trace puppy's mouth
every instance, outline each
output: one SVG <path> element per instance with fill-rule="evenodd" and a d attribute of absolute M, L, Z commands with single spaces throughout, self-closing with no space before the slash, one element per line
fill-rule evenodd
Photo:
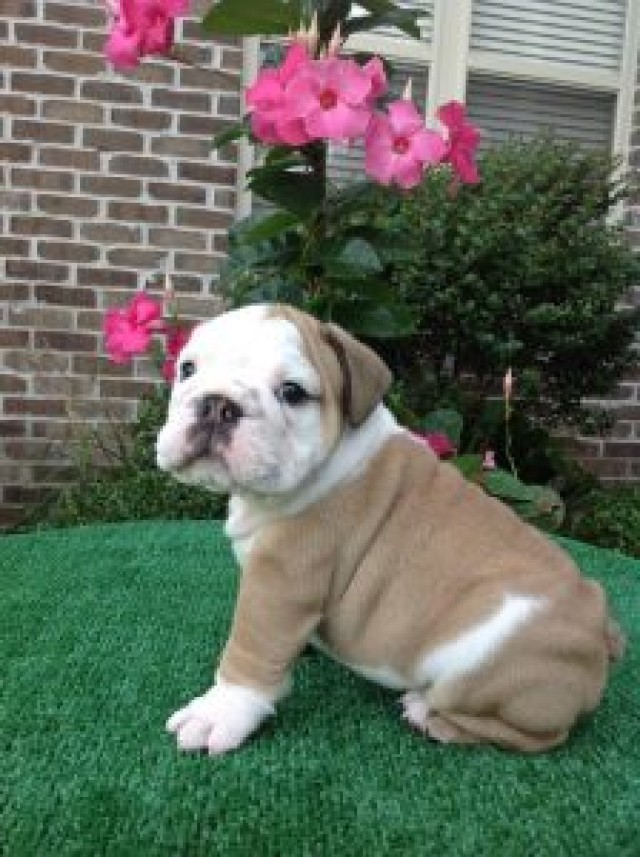
<path fill-rule="evenodd" d="M 159 468 L 178 475 L 199 461 L 207 461 L 227 471 L 224 451 L 226 444 L 222 438 L 216 436 L 216 432 L 210 427 L 195 423 L 187 428 L 184 438 L 181 442 L 162 442 L 161 437 L 156 445 L 157 461 Z"/>

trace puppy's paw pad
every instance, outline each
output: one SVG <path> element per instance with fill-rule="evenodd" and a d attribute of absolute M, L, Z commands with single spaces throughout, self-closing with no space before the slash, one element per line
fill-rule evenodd
<path fill-rule="evenodd" d="M 426 732 L 429 709 L 425 694 L 418 691 L 410 691 L 403 696 L 401 700 L 403 708 L 403 718 L 414 728 L 421 732 Z"/>

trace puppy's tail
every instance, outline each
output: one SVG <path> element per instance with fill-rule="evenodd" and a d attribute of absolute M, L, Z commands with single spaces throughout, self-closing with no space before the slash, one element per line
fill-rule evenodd
<path fill-rule="evenodd" d="M 620 627 L 616 621 L 609 617 L 605 629 L 605 641 L 610 661 L 618 661 L 623 657 L 627 643 L 626 638 Z"/>

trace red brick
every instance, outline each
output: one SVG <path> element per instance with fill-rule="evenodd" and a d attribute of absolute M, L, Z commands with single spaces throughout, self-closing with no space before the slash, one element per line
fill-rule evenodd
<path fill-rule="evenodd" d="M 8 502 L 0 504 L 0 530 L 9 531 L 23 523 L 26 517 L 26 512 L 22 507 L 16 506 L 9 506 Z"/>
<path fill-rule="evenodd" d="M 171 126 L 173 117 L 171 112 L 165 111 L 154 111 L 139 109 L 112 108 L 111 113 L 111 122 L 116 125 L 122 125 L 142 130 L 157 131 L 167 130 Z"/>
<path fill-rule="evenodd" d="M 0 301 L 8 302 L 25 301 L 29 299 L 31 294 L 31 286 L 24 283 L 13 283 L 5 281 L 0 281 Z"/>
<path fill-rule="evenodd" d="M 56 399 L 52 399 L 5 396 L 4 401 L 5 413 L 12 415 L 32 415 L 61 417 L 66 415 L 65 402 Z"/>
<path fill-rule="evenodd" d="M 104 267 L 91 268 L 78 267 L 76 281 L 79 286 L 90 286 L 96 288 L 110 287 L 113 288 L 120 288 L 132 290 L 136 289 L 138 282 L 138 276 L 136 272 L 121 270 L 110 270 Z"/>
<path fill-rule="evenodd" d="M 211 97 L 209 93 L 205 92 L 191 92 L 180 90 L 173 90 L 155 89 L 152 93 L 152 103 L 154 106 L 170 108 L 179 111 L 193 111 L 207 114 L 211 112 Z"/>
<path fill-rule="evenodd" d="M 72 144 L 74 141 L 74 127 L 71 125 L 64 125 L 50 122 L 27 120 L 14 120 L 12 127 L 12 134 L 15 139 L 27 139 L 47 143 L 53 143 Z"/>
<path fill-rule="evenodd" d="M 75 196 L 55 195 L 51 195 L 39 194 L 37 198 L 37 205 L 40 210 L 50 214 L 61 215 L 67 215 L 76 218 L 87 218 L 97 215 L 98 211 L 98 202 L 91 198 Z"/>
<path fill-rule="evenodd" d="M 114 201 L 108 203 L 108 217 L 116 220 L 120 220 L 143 223 L 150 223 L 163 224 L 168 222 L 169 216 L 169 210 L 167 206 L 152 204 Z"/>
<path fill-rule="evenodd" d="M 74 52 L 54 51 L 56 52 L 45 51 L 43 54 L 44 65 L 49 69 L 70 74 L 75 76 L 88 75 L 94 76 L 105 70 L 105 59 L 101 56 L 93 56 Z"/>
<path fill-rule="evenodd" d="M 35 0 L 3 0 L 2 9 L 3 16 L 10 18 L 24 18 L 35 17 L 37 13 Z"/>
<path fill-rule="evenodd" d="M 184 249 L 207 250 L 207 236 L 201 232 L 190 231 L 168 228 L 151 228 L 149 231 L 149 244 L 164 247 L 172 249 L 177 248 Z"/>
<path fill-rule="evenodd" d="M 77 312 L 77 326 L 78 330 L 102 333 L 105 319 L 105 313 L 101 310 L 86 310 Z"/>
<path fill-rule="evenodd" d="M 4 500 L 6 504 L 27 505 L 31 505 L 43 502 L 49 498 L 54 493 L 55 489 L 51 487 L 37 487 L 11 486 L 6 486 L 4 490 Z"/>
<path fill-rule="evenodd" d="M 10 438 L 11 437 L 24 437 L 26 434 L 27 423 L 23 420 L 16 420 L 2 419 L 0 422 L 0 437 Z"/>
<path fill-rule="evenodd" d="M 67 266 L 48 263 L 43 263 L 25 259 L 11 259 L 6 261 L 6 270 L 7 276 L 18 279 L 37 280 L 43 280 L 57 282 L 61 282 L 69 279 L 69 270 Z"/>
<path fill-rule="evenodd" d="M 25 163 L 31 161 L 32 151 L 30 146 L 9 142 L 0 142 L 0 161 Z"/>
<path fill-rule="evenodd" d="M 207 139 L 191 138 L 179 136 L 163 135 L 151 139 L 151 149 L 153 153 L 165 156 L 207 159 L 211 156 L 211 140 Z"/>
<path fill-rule="evenodd" d="M 80 233 L 82 238 L 106 244 L 139 243 L 141 239 L 141 231 L 139 226 L 130 226 L 118 223 L 108 222 L 89 222 L 81 224 Z"/>
<path fill-rule="evenodd" d="M 27 389 L 27 383 L 25 379 L 15 375 L 0 372 L 0 393 L 24 393 Z"/>
<path fill-rule="evenodd" d="M 42 165 L 52 166 L 69 167 L 74 170 L 91 171 L 96 171 L 100 170 L 100 153 L 94 150 L 84 150 L 68 148 L 39 147 L 39 160 Z"/>
<path fill-rule="evenodd" d="M 67 120 L 79 124 L 102 124 L 104 120 L 105 111 L 103 107 L 94 103 L 90 103 L 74 100 L 51 100 L 42 102 L 41 115 L 46 119 L 54 119 Z"/>
<path fill-rule="evenodd" d="M 36 348 L 50 349 L 60 351 L 95 351 L 97 347 L 97 341 L 95 335 L 84 333 L 77 333 L 53 331 L 40 331 L 36 330 L 34 334 L 34 344 Z"/>
<path fill-rule="evenodd" d="M 90 245 L 71 242 L 67 242 L 39 241 L 37 246 L 38 252 L 38 256 L 43 259 L 50 259 L 68 262 L 74 262 L 89 263 L 98 261 L 101 253 L 97 247 Z"/>
<path fill-rule="evenodd" d="M 167 252 L 163 250 L 157 250 L 143 249 L 128 247 L 117 247 L 108 250 L 106 256 L 108 265 L 120 267 L 138 268 L 144 270 L 155 268 L 166 258 Z"/>
<path fill-rule="evenodd" d="M 37 105 L 35 100 L 23 95 L 1 93 L 0 96 L 0 113 L 15 116 L 35 116 Z"/>
<path fill-rule="evenodd" d="M 14 256 L 27 257 L 29 254 L 29 243 L 27 240 L 13 237 L 7 237 L 5 238 L 0 236 L 0 256 Z"/>
<path fill-rule="evenodd" d="M 9 309 L 9 324 L 16 327 L 34 328 L 45 327 L 50 329 L 67 330 L 71 329 L 73 325 L 73 315 L 72 310 L 46 306 L 27 306 L 16 306 Z"/>
<path fill-rule="evenodd" d="M 221 257 L 211 255 L 191 253 L 176 253 L 175 258 L 175 266 L 177 270 L 182 270 L 200 273 L 210 275 L 216 274 L 220 265 Z"/>
<path fill-rule="evenodd" d="M 141 191 L 141 184 L 140 180 L 120 177 L 99 175 L 87 175 L 80 178 L 80 187 L 81 191 L 89 195 L 132 198 L 139 198 Z"/>
<path fill-rule="evenodd" d="M 47 284 L 37 284 L 35 287 L 35 298 L 48 304 L 64 306 L 79 307 L 96 307 L 96 294 L 91 288 L 78 288 L 67 286 L 59 286 Z"/>
<path fill-rule="evenodd" d="M 214 210 L 195 208 L 178 207 L 176 210 L 176 222 L 178 226 L 192 227 L 207 230 L 214 230 L 218 229 L 227 230 L 231 225 L 233 221 L 233 217 L 228 213 Z"/>
<path fill-rule="evenodd" d="M 211 138 L 229 128 L 233 122 L 215 117 L 193 114 L 180 114 L 178 120 L 178 129 L 181 134 L 204 136 Z"/>
<path fill-rule="evenodd" d="M 142 397 L 143 395 L 152 393 L 157 387 L 157 383 L 134 380 L 130 380 L 100 379 L 100 396 L 109 399 L 121 399 L 134 400 Z"/>
<path fill-rule="evenodd" d="M 13 168 L 11 172 L 11 181 L 14 186 L 20 188 L 29 188 L 67 193 L 72 191 L 74 186 L 74 175 L 69 172 L 65 172 L 50 170 L 43 170 L 20 168 Z"/>
<path fill-rule="evenodd" d="M 47 0 L 44 9 L 45 15 L 45 19 L 56 22 L 66 24 L 76 24 L 82 27 L 104 28 L 106 25 L 106 16 L 104 11 L 101 7 L 70 5 L 66 3 L 55 3 Z"/>
<path fill-rule="evenodd" d="M 28 350 L 7 350 L 4 355 L 4 363 L 6 367 L 18 372 L 33 374 L 45 372 L 64 372 L 68 371 L 70 358 L 67 354 L 59 352 Z"/>
<path fill-rule="evenodd" d="M 236 178 L 236 168 L 222 167 L 215 165 L 209 165 L 193 163 L 182 163 L 178 165 L 178 178 L 208 184 L 213 184 L 234 185 Z"/>
<path fill-rule="evenodd" d="M 73 96 L 75 89 L 75 82 L 74 78 L 57 75 L 39 73 L 21 72 L 13 72 L 11 81 L 12 89 L 17 92 L 39 93 L 53 95 L 60 95 Z"/>
<path fill-rule="evenodd" d="M 171 201 L 186 202 L 198 204 L 204 204 L 206 201 L 206 191 L 205 187 L 188 186 L 181 184 L 175 184 L 156 182 L 150 182 L 148 188 L 150 197 L 157 199 Z"/>
<path fill-rule="evenodd" d="M 33 380 L 33 392 L 38 395 L 44 395 L 68 397 L 83 396 L 92 396 L 96 391 L 96 380 L 92 378 L 79 376 L 63 375 L 36 375 Z"/>
<path fill-rule="evenodd" d="M 234 92 L 238 91 L 239 85 L 239 76 L 235 74 L 230 74 L 213 69 L 199 68 L 180 68 L 180 87 L 203 89 L 210 91 L 216 90 Z"/>
<path fill-rule="evenodd" d="M 144 145 L 144 139 L 142 135 L 131 131 L 127 131 L 98 128 L 85 128 L 83 132 L 82 145 L 87 148 L 94 148 L 100 151 L 123 152 L 142 152 Z"/>
<path fill-rule="evenodd" d="M 28 235 L 43 235 L 55 237 L 71 237 L 73 229 L 72 224 L 69 220 L 55 219 L 50 217 L 26 215 L 16 215 L 11 218 L 10 223 L 11 231 L 17 234 Z"/>
<path fill-rule="evenodd" d="M 81 97 L 89 101 L 100 102 L 114 102 L 134 104 L 141 104 L 143 99 L 141 91 L 138 86 L 122 82 L 115 82 L 100 80 L 90 80 L 83 83 L 81 89 Z"/>
<path fill-rule="evenodd" d="M 169 173 L 169 167 L 165 162 L 157 158 L 123 155 L 115 155 L 109 158 L 109 173 L 115 173 L 135 176 L 158 177 L 166 177 Z"/>
<path fill-rule="evenodd" d="M 0 328 L 0 347 L 4 348 L 19 347 L 28 347 L 30 339 L 30 332 L 25 330 L 9 330 Z"/>
<path fill-rule="evenodd" d="M 76 29 L 59 28 L 51 25 L 28 23 L 17 23 L 15 25 L 15 30 L 16 40 L 21 44 L 40 44 L 49 47 L 72 48 L 77 46 L 78 38 L 78 33 Z"/>

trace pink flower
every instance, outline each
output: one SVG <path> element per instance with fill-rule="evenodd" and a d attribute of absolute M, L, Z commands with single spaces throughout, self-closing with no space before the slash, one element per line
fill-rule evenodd
<path fill-rule="evenodd" d="M 262 70 L 254 84 L 246 91 L 245 98 L 248 109 L 251 113 L 252 130 L 255 136 L 263 142 L 269 144 L 285 144 L 293 146 L 303 145 L 310 140 L 301 118 L 291 113 L 286 100 L 286 88 L 298 71 L 309 63 L 309 57 L 306 46 L 301 41 L 296 41 L 289 47 L 282 65 L 278 68 L 267 68 Z"/>
<path fill-rule="evenodd" d="M 373 57 L 361 68 L 369 77 L 371 84 L 371 89 L 369 97 L 371 103 L 381 96 L 385 94 L 387 90 L 387 81 L 383 63 L 379 57 Z"/>
<path fill-rule="evenodd" d="M 418 441 L 430 448 L 439 458 L 447 458 L 456 454 L 456 448 L 447 435 L 441 432 L 431 432 L 425 433 L 415 432 L 411 432 L 412 436 Z"/>
<path fill-rule="evenodd" d="M 379 76 L 374 68 L 366 71 L 353 60 L 331 56 L 310 62 L 298 69 L 286 92 L 286 113 L 292 118 L 301 118 L 306 132 L 310 139 L 328 139 L 340 141 L 348 140 L 363 136 L 371 119 L 370 99 L 375 88 L 380 86 Z"/>
<path fill-rule="evenodd" d="M 446 151 L 446 144 L 439 134 L 425 128 L 423 120 L 413 103 L 407 100 L 399 100 L 389 105 L 388 115 L 378 114 L 374 116 L 367 132 L 365 165 L 366 173 L 383 185 L 396 184 L 403 188 L 408 189 L 418 184 L 421 180 L 426 166 L 440 162 Z"/>
<path fill-rule="evenodd" d="M 153 332 L 162 329 L 161 315 L 162 311 L 160 303 L 152 299 L 142 292 L 138 292 L 128 306 L 123 309 L 114 308 L 108 311 L 105 318 L 104 328 L 106 347 L 110 360 L 115 363 L 124 364 L 129 362 L 134 355 L 143 353 L 147 348 Z"/>
<path fill-rule="evenodd" d="M 112 29 L 105 46 L 105 52 L 108 58 L 116 68 L 135 68 L 143 56 L 155 54 L 166 54 L 172 47 L 174 42 L 175 16 L 186 14 L 189 0 L 106 0 L 109 11 L 112 17 Z"/>
<path fill-rule="evenodd" d="M 482 464 L 482 470 L 493 470 L 497 468 L 495 457 L 495 452 L 489 449 L 484 452 Z"/>
<path fill-rule="evenodd" d="M 182 349 L 188 341 L 191 334 L 191 330 L 179 327 L 172 327 L 167 331 L 166 350 L 166 356 L 161 369 L 163 377 L 168 383 L 172 383 L 175 378 L 175 370 L 177 359 Z"/>
<path fill-rule="evenodd" d="M 476 151 L 480 141 L 480 133 L 477 127 L 466 121 L 466 108 L 458 102 L 453 101 L 440 107 L 437 113 L 437 117 L 447 130 L 448 138 L 447 137 L 448 147 L 444 159 L 450 163 L 456 175 L 463 183 L 474 184 L 479 182 L 479 175 L 475 161 Z"/>

